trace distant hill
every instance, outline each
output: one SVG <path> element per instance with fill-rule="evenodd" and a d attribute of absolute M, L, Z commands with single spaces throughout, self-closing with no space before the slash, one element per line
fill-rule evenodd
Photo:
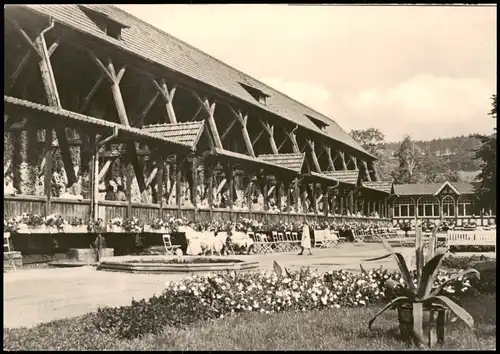
<path fill-rule="evenodd" d="M 437 157 L 442 163 L 447 165 L 450 169 L 456 171 L 475 172 L 481 170 L 478 161 L 473 160 L 474 151 L 481 146 L 480 140 L 472 136 L 461 136 L 452 138 L 436 139 L 428 141 L 415 141 L 415 145 L 421 149 L 422 158 Z M 397 159 L 396 156 L 400 146 L 401 142 L 392 142 L 386 144 L 386 158 L 390 160 Z M 470 176 L 463 175 L 463 178 L 469 178 Z M 395 163 L 391 161 L 391 166 Z"/>
<path fill-rule="evenodd" d="M 462 136 L 450 138 L 440 139 L 435 139 L 428 141 L 415 141 L 415 151 L 420 152 L 420 160 L 417 172 L 417 183 L 440 183 L 446 180 L 453 182 L 461 181 L 464 182 L 473 182 L 475 178 L 480 172 L 481 167 L 478 162 L 474 158 L 474 151 L 480 147 L 481 143 L 478 139 L 472 136 Z M 380 160 L 379 169 L 382 179 L 391 179 L 392 173 L 397 171 L 399 167 L 399 163 L 397 155 L 401 142 L 392 142 L 386 144 L 385 150 Z"/>

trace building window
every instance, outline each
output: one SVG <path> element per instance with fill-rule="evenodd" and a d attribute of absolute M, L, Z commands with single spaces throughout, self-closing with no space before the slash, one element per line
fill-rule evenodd
<path fill-rule="evenodd" d="M 415 208 L 414 207 L 414 203 L 412 199 L 410 198 L 399 198 L 394 204 L 394 216 L 399 217 L 414 217 Z"/>
<path fill-rule="evenodd" d="M 455 201 L 452 196 L 447 196 L 443 198 L 442 202 L 443 212 L 443 216 L 446 217 L 448 216 L 449 217 L 455 216 Z"/>
<path fill-rule="evenodd" d="M 99 29 L 108 36 L 121 41 L 121 33 L 123 28 L 129 28 L 129 26 L 119 22 L 113 19 L 106 14 L 96 10 L 90 8 L 85 5 L 78 5 L 83 12 L 87 15 L 90 20 L 94 22 Z"/>
<path fill-rule="evenodd" d="M 305 114 L 305 116 L 321 130 L 325 132 L 328 125 L 327 123 L 319 119 L 313 117 L 309 115 Z"/>
<path fill-rule="evenodd" d="M 439 201 L 437 198 L 433 197 L 422 197 L 418 202 L 418 216 L 421 217 L 434 217 L 439 216 Z"/>
<path fill-rule="evenodd" d="M 471 216 L 472 214 L 472 201 L 467 197 L 461 197 L 458 201 L 458 216 Z"/>
<path fill-rule="evenodd" d="M 250 85 L 242 83 L 239 84 L 255 99 L 255 100 L 264 105 L 268 104 L 267 103 L 267 98 L 270 97 L 270 96 L 259 89 Z"/>

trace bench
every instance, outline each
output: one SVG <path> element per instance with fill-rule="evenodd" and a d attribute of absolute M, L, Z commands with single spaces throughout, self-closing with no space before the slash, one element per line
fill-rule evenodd
<path fill-rule="evenodd" d="M 460 231 L 453 230 L 447 232 L 446 245 L 449 249 L 450 246 L 496 246 L 496 231 L 494 230 Z"/>

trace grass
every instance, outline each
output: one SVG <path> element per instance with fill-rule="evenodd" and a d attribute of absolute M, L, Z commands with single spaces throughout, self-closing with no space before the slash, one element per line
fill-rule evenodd
<path fill-rule="evenodd" d="M 284 313 L 269 315 L 253 313 L 229 317 L 208 323 L 201 323 L 183 330 L 168 328 L 163 335 L 152 335 L 132 340 L 121 340 L 109 335 L 95 333 L 90 323 L 92 317 L 87 315 L 73 319 L 67 319 L 39 325 L 31 329 L 4 329 L 4 350 L 204 350 L 333 350 L 366 349 L 389 350 L 411 349 L 400 340 L 395 310 L 391 311 L 377 319 L 371 331 L 367 326 L 368 320 L 378 311 L 379 307 L 371 308 L 351 308 L 316 311 L 301 313 Z M 496 349 L 496 294 L 464 299 L 463 304 L 475 320 L 481 348 L 469 329 L 459 322 L 448 324 L 445 349 Z"/>

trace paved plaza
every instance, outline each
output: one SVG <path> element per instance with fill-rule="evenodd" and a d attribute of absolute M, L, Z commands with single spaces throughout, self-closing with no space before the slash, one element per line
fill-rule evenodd
<path fill-rule="evenodd" d="M 165 282 L 182 279 L 188 275 L 162 275 L 136 274 L 98 271 L 92 267 L 80 267 L 78 268 L 52 268 L 20 270 L 4 274 L 4 328 L 27 326 L 27 327 L 57 319 L 82 315 L 103 306 L 117 306 L 130 304 L 132 298 L 139 300 L 162 292 Z M 291 269 L 307 266 L 323 271 L 335 269 L 359 271 L 360 260 L 381 255 L 386 253 L 381 244 L 346 244 L 330 249 L 315 249 L 312 256 L 305 255 L 299 256 L 295 253 L 240 256 L 248 261 L 259 261 L 261 270 L 272 270 L 274 260 L 284 267 Z M 384 260 L 367 263 L 365 270 L 382 266 L 389 269 L 396 269 L 395 261 L 390 258 Z M 401 249 L 405 257 L 410 257 L 413 250 L 409 248 Z"/>

